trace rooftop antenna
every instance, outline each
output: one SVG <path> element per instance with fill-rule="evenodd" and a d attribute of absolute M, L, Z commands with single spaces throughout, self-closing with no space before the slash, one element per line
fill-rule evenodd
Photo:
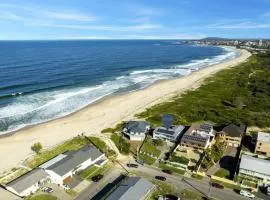
<path fill-rule="evenodd" d="M 173 121 L 173 116 L 169 114 L 164 114 L 162 118 L 162 121 L 165 128 L 167 129 L 171 128 Z"/>

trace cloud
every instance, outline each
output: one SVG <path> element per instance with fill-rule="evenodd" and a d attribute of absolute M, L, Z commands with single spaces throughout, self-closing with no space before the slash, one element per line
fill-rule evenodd
<path fill-rule="evenodd" d="M 29 24 L 27 25 L 35 26 L 39 26 L 55 28 L 77 29 L 92 30 L 112 31 L 140 31 L 156 29 L 161 28 L 162 26 L 158 24 L 143 24 L 127 26 L 116 26 L 98 25 L 87 25 L 69 24 L 57 24 L 49 23 L 39 24 L 33 23 L 35 24 Z"/>
<path fill-rule="evenodd" d="M 7 11 L 0 11 L 0 20 L 24 20 L 24 18 L 11 12 Z"/>
<path fill-rule="evenodd" d="M 55 19 L 62 20 L 66 20 L 77 21 L 86 22 L 95 21 L 96 19 L 96 17 L 84 14 L 81 14 L 73 11 L 67 12 L 56 12 L 48 11 L 44 11 L 43 13 L 45 17 Z"/>
<path fill-rule="evenodd" d="M 242 22 L 244 23 L 232 24 L 216 24 L 208 25 L 204 28 L 217 29 L 266 29 L 270 28 L 270 24 L 266 23 L 262 23 L 246 22 Z"/>
<path fill-rule="evenodd" d="M 13 20 L 23 20 L 21 19 L 30 20 L 55 20 L 72 21 L 87 22 L 91 22 L 96 20 L 96 17 L 91 15 L 85 14 L 77 10 L 71 9 L 67 10 L 59 9 L 58 11 L 52 10 L 48 8 L 43 8 L 32 5 L 28 5 L 8 4 L 0 4 L 0 8 L 2 11 L 0 10 L 0 16 L 3 12 L 5 15 L 2 14 L 6 19 Z"/>
<path fill-rule="evenodd" d="M 270 11 L 265 13 L 261 16 L 266 17 L 270 17 Z"/>

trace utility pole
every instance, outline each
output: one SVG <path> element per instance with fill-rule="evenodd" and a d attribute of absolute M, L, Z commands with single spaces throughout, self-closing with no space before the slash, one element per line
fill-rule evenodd
<path fill-rule="evenodd" d="M 209 189 L 208 196 L 210 199 L 211 195 L 211 191 L 212 187 L 211 176 L 210 178 L 209 185 Z"/>

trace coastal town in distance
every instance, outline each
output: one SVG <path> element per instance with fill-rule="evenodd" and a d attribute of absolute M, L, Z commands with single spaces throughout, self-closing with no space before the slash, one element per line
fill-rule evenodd
<path fill-rule="evenodd" d="M 270 15 L 270 2 L 265 0 L 225 1 L 172 0 L 167 2 L 160 0 L 146 0 L 112 1 L 108 0 L 78 1 L 5 0 L 0 5 L 0 200 L 243 200 L 247 199 L 270 200 Z"/>

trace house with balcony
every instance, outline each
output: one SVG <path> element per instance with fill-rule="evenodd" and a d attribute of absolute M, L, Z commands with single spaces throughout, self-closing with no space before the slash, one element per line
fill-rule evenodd
<path fill-rule="evenodd" d="M 144 140 L 144 139 L 146 135 L 149 131 L 151 127 L 151 126 L 148 122 L 142 121 L 130 121 L 126 123 L 125 123 L 123 127 L 122 132 L 130 139 L 128 140 L 135 141 L 140 141 Z"/>
<path fill-rule="evenodd" d="M 229 146 L 238 147 L 240 146 L 243 134 L 245 133 L 246 127 L 245 125 L 241 125 L 239 126 L 232 124 L 230 124 L 223 128 L 221 132 L 219 132 L 220 139 L 224 141 Z"/>
<path fill-rule="evenodd" d="M 265 184 L 270 184 L 270 161 L 264 159 L 253 157 L 252 156 L 243 154 L 241 157 L 240 165 L 239 166 L 238 177 L 244 180 L 248 180 L 252 182 L 254 182 L 260 185 Z"/>
<path fill-rule="evenodd" d="M 264 156 L 270 157 L 270 133 L 262 132 L 258 132 L 256 139 L 255 153 L 262 155 L 266 155 Z"/>
<path fill-rule="evenodd" d="M 153 132 L 153 139 L 158 140 L 156 139 L 160 139 L 172 142 L 174 143 L 177 142 L 183 132 L 185 128 L 184 126 L 180 125 L 176 126 L 173 126 L 169 128 L 168 129 L 164 127 L 160 127 L 156 128 Z"/>

